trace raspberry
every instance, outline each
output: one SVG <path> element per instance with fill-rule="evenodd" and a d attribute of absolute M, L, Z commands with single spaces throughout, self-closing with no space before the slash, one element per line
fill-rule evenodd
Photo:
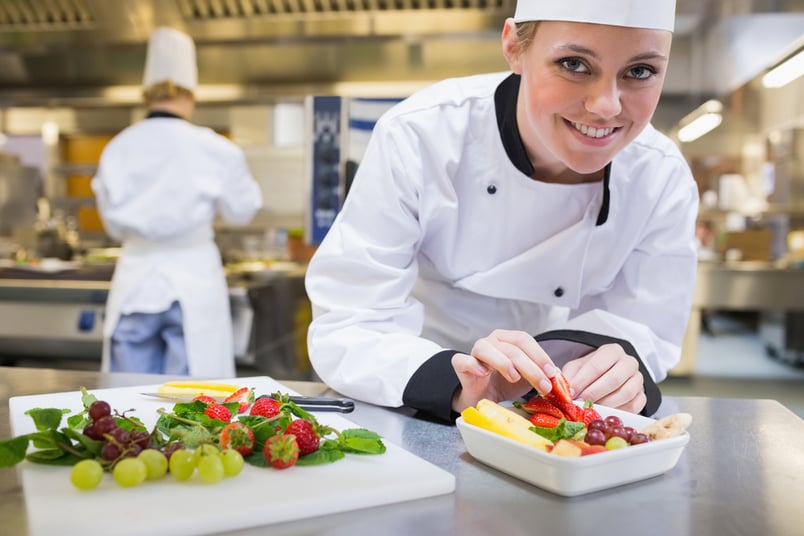
<path fill-rule="evenodd" d="M 261 416 L 268 418 L 274 417 L 280 413 L 281 405 L 279 401 L 271 398 L 259 398 L 252 406 L 249 414 Z"/>
<path fill-rule="evenodd" d="M 285 433 L 294 435 L 298 444 L 301 455 L 309 454 L 319 449 L 320 439 L 311 422 L 305 419 L 296 419 L 287 426 Z"/>

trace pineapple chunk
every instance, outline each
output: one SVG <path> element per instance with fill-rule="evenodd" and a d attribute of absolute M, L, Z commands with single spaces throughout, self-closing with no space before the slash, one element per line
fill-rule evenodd
<path fill-rule="evenodd" d="M 172 396 L 188 396 L 193 397 L 201 395 L 210 396 L 214 398 L 225 398 L 237 391 L 239 387 L 235 385 L 226 384 L 214 382 L 208 382 L 196 380 L 189 380 L 185 381 L 180 381 L 166 382 L 157 389 L 160 394 Z"/>
<path fill-rule="evenodd" d="M 537 434 L 529 429 L 532 425 L 526 418 L 513 411 L 487 399 L 483 399 L 474 407 L 466 408 L 461 414 L 466 422 L 544 451 L 548 451 L 548 447 L 554 445 L 551 441 Z"/>

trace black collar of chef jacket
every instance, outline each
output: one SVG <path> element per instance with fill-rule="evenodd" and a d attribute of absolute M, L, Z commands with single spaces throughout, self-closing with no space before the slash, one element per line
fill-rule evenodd
<path fill-rule="evenodd" d="M 495 92 L 495 105 L 498 127 L 502 143 L 509 158 L 516 168 L 528 177 L 532 177 L 534 169 L 532 164 L 527 156 L 524 146 L 518 131 L 516 116 L 516 106 L 520 84 L 521 76 L 516 74 L 512 74 L 501 82 Z M 596 223 L 599 226 L 605 223 L 608 218 L 610 197 L 609 187 L 611 163 L 605 166 L 603 184 L 603 199 Z"/>
<path fill-rule="evenodd" d="M 146 119 L 155 118 L 168 118 L 183 119 L 182 117 L 167 111 L 161 110 L 154 110 L 147 113 Z"/>

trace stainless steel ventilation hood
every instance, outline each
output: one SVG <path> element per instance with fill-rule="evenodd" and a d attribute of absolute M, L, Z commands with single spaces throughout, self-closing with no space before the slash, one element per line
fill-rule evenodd
<path fill-rule="evenodd" d="M 147 37 L 154 26 L 169 25 L 190 33 L 197 42 L 200 84 L 221 91 L 208 93 L 210 101 L 255 102 L 313 93 L 366 94 L 397 92 L 438 79 L 507 68 L 500 51 L 499 36 L 503 20 L 513 12 L 515 0 L 0 0 L 0 107 L 31 106 L 131 106 L 137 104 Z M 687 101 L 705 97 L 716 88 L 694 72 L 718 69 L 718 64 L 699 66 L 695 59 L 721 54 L 720 50 L 706 54 L 705 47 L 729 47 L 728 37 L 713 45 L 706 35 L 725 16 L 762 14 L 804 13 L 804 0 L 677 0 L 678 17 L 673 62 L 665 89 L 666 98 Z"/>

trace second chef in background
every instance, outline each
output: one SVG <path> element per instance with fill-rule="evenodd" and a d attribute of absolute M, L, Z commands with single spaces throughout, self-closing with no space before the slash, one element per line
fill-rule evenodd
<path fill-rule="evenodd" d="M 228 289 L 220 253 L 214 241 L 213 221 L 219 213 L 227 223 L 247 224 L 263 204 L 260 189 L 250 172 L 242 149 L 208 128 L 193 125 L 189 120 L 194 110 L 197 73 L 194 43 L 190 37 L 169 27 L 156 28 L 149 40 L 143 84 L 147 117 L 119 133 L 104 149 L 92 186 L 107 234 L 122 242 L 122 252 L 116 266 L 106 307 L 102 370 L 214 377 L 235 377 L 235 373 Z"/>

